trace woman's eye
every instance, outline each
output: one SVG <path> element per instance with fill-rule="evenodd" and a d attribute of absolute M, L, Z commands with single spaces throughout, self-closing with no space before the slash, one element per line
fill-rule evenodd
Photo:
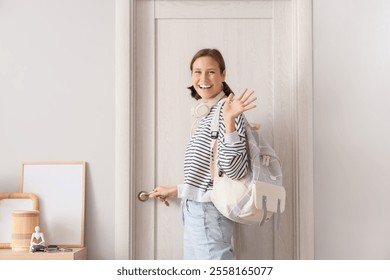
<path fill-rule="evenodd" d="M 212 71 L 207 72 L 210 74 L 214 74 L 216 72 Z"/>

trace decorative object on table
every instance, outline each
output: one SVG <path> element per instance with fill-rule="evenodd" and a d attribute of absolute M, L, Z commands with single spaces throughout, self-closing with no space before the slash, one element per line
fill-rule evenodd
<path fill-rule="evenodd" d="M 10 249 L 11 247 L 13 230 L 12 229 L 12 220 L 14 210 L 25 211 L 39 211 L 39 203 L 38 198 L 35 194 L 31 193 L 0 193 L 0 249 Z M 31 230 L 28 235 L 30 235 L 34 230 L 34 225 L 31 225 Z M 26 230 L 23 231 L 26 232 Z M 29 237 L 26 238 L 29 239 Z M 28 245 L 27 248 L 28 251 Z"/>
<path fill-rule="evenodd" d="M 59 246 L 55 245 L 49 245 L 48 247 L 47 245 L 46 252 L 47 252 L 51 253 L 56 252 L 59 250 Z"/>
<path fill-rule="evenodd" d="M 40 225 L 41 229 L 45 234 L 46 244 L 56 244 L 62 247 L 84 247 L 84 215 L 85 193 L 85 176 L 86 162 L 22 162 L 20 181 L 21 192 L 31 192 L 36 194 L 40 200 Z"/>
<path fill-rule="evenodd" d="M 34 253 L 37 252 L 45 252 L 45 250 L 46 250 L 44 245 L 33 245 L 32 247 L 31 245 L 30 252 Z"/>
<path fill-rule="evenodd" d="M 12 213 L 12 239 L 11 246 L 13 251 L 29 251 L 30 245 L 30 241 L 31 233 L 34 232 L 35 225 L 39 224 L 39 211 L 35 210 L 27 211 L 17 210 Z"/>
<path fill-rule="evenodd" d="M 40 251 L 44 251 L 45 247 L 45 241 L 44 234 L 40 231 L 40 227 L 38 226 L 35 227 L 35 233 L 34 231 L 31 235 L 30 246 L 30 250 L 31 252 Z"/>

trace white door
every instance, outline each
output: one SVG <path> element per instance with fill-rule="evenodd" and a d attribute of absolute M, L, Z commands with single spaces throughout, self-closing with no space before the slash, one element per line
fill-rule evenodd
<path fill-rule="evenodd" d="M 247 116 L 250 121 L 260 123 L 264 137 L 274 146 L 282 161 L 287 198 L 286 209 L 281 218 L 279 229 L 275 229 L 275 224 L 272 220 L 262 227 L 250 226 L 239 226 L 236 231 L 238 243 L 237 250 L 239 259 L 294 259 L 293 193 L 294 183 L 292 166 L 294 161 L 293 116 L 294 69 L 293 52 L 293 1 L 184 1 L 143 0 L 135 2 L 135 100 L 136 104 L 135 181 L 136 192 L 152 190 L 156 185 L 174 185 L 182 182 L 184 153 L 189 136 L 192 119 L 190 110 L 196 101 L 191 98 L 187 87 L 191 85 L 189 64 L 193 55 L 201 48 L 218 48 L 225 58 L 227 69 L 227 82 L 234 92 L 238 93 L 244 88 L 254 89 L 258 98 L 256 110 L 249 111 Z M 132 250 L 136 259 L 182 259 L 182 225 L 179 200 L 172 201 L 169 207 L 150 200 L 146 202 L 136 201 L 133 216 L 135 227 L 135 240 Z"/>

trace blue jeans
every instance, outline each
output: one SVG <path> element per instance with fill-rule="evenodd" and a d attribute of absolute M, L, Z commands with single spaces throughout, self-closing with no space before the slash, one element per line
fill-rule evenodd
<path fill-rule="evenodd" d="M 182 207 L 184 230 L 184 260 L 235 260 L 233 252 L 232 239 L 234 226 L 234 222 L 233 222 L 222 215 L 215 207 L 212 202 L 199 202 L 183 199 L 182 202 Z"/>

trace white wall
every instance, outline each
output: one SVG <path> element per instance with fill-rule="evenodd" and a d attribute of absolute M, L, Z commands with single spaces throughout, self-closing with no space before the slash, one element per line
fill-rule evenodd
<path fill-rule="evenodd" d="M 84 160 L 88 162 L 87 168 L 85 237 L 89 259 L 114 259 L 114 253 L 114 117 L 114 24 L 115 2 L 110 0 L 34 0 L 2 0 L 0 4 L 0 192 L 19 192 L 20 161 L 75 161 Z"/>
<path fill-rule="evenodd" d="M 314 143 L 315 197 L 315 258 L 320 259 L 390 259 L 390 146 L 390 2 L 386 0 L 314 0 Z"/>
<path fill-rule="evenodd" d="M 90 259 L 114 259 L 114 117 L 114 1 L 106 0 L 47 0 L 2 0 L 0 4 L 0 192 L 15 192 L 19 190 L 20 161 L 63 161 L 84 160 L 88 161 L 86 200 L 86 241 Z M 387 145 L 390 141 L 390 75 L 390 2 L 385 0 L 313 0 L 314 24 L 314 123 L 315 201 L 315 255 L 317 259 L 390 259 L 390 211 L 388 207 L 390 194 L 390 149 Z"/>

